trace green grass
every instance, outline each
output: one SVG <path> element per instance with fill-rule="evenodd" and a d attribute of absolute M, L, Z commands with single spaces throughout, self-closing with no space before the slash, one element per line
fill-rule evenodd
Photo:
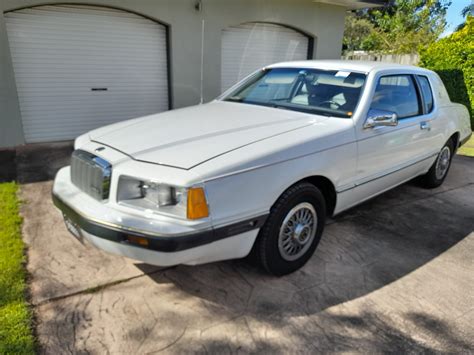
<path fill-rule="evenodd" d="M 34 354 L 34 340 L 31 329 L 32 322 L 31 313 L 25 298 L 26 286 L 26 279 L 24 247 L 21 237 L 21 225 L 22 221 L 19 215 L 19 202 L 17 196 L 18 186 L 14 183 L 1 183 L 0 188 L 0 354 Z"/>
<path fill-rule="evenodd" d="M 474 133 L 473 135 L 468 142 L 467 142 L 460 148 L 459 149 L 457 153 L 461 155 L 470 156 L 470 157 L 474 157 Z"/>

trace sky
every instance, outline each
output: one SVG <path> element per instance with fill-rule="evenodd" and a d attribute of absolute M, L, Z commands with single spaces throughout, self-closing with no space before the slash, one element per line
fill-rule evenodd
<path fill-rule="evenodd" d="M 442 38 L 452 33 L 459 24 L 463 22 L 463 19 L 461 15 L 461 12 L 464 7 L 472 3 L 473 0 L 452 0 L 452 4 L 449 7 L 447 11 L 447 27 L 445 31 L 442 35 Z"/>

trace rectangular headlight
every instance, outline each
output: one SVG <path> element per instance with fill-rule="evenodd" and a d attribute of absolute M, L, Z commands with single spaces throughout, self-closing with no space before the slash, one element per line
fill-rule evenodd
<path fill-rule="evenodd" d="M 209 214 L 203 188 L 194 188 L 190 189 L 153 182 L 140 180 L 125 176 L 120 176 L 117 197 L 118 202 L 136 208 L 146 210 L 150 210 L 169 215 L 176 216 L 181 218 L 196 219 L 208 217 Z M 198 189 L 203 190 L 196 193 Z"/>
<path fill-rule="evenodd" d="M 175 187 L 167 185 L 148 183 L 144 183 L 141 187 L 142 194 L 144 198 L 150 201 L 150 203 L 157 204 L 159 207 L 176 205 L 181 196 Z"/>

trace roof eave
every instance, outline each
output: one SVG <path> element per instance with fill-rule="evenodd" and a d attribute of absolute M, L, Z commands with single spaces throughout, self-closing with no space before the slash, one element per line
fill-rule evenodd
<path fill-rule="evenodd" d="M 361 9 L 366 8 L 379 7 L 383 6 L 387 4 L 387 0 L 313 0 L 313 2 L 326 4 L 340 6 L 344 7 L 349 10 Z"/>

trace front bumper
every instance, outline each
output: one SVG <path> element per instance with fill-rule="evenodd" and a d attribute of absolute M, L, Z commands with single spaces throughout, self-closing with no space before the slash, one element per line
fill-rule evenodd
<path fill-rule="evenodd" d="M 116 227 L 107 226 L 83 216 L 68 205 L 59 197 L 53 193 L 53 203 L 67 218 L 83 231 L 100 238 L 119 243 L 130 244 L 129 240 L 129 236 L 141 237 L 147 240 L 147 246 L 145 247 L 137 244 L 132 246 L 143 247 L 152 250 L 166 252 L 173 252 L 185 250 L 212 243 L 222 239 L 228 238 L 260 228 L 265 221 L 266 216 L 261 216 L 216 229 L 212 229 L 181 236 L 162 236 L 155 234 L 147 234 L 131 230 L 124 226 L 124 230 Z"/>
<path fill-rule="evenodd" d="M 155 220 L 151 222 L 146 216 L 128 216 L 123 212 L 116 211 L 98 201 L 93 200 L 76 188 L 70 181 L 68 167 L 58 172 L 53 189 L 53 202 L 67 220 L 73 223 L 81 235 L 98 247 L 106 251 L 140 260 L 151 264 L 163 266 L 182 264 L 194 264 L 227 259 L 243 257 L 248 254 L 254 242 L 259 229 L 266 220 L 267 214 L 221 227 L 190 231 L 181 226 Z M 138 237 L 147 241 L 143 244 L 133 243 L 134 238 L 129 237 Z M 146 231 L 137 226 L 147 226 Z M 165 229 L 166 235 L 160 231 Z M 173 229 L 179 231 L 173 234 Z"/>

